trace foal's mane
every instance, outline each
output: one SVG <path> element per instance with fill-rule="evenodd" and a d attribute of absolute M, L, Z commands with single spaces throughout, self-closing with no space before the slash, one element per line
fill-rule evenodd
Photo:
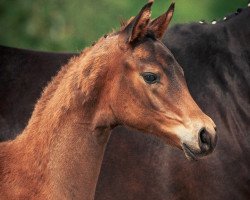
<path fill-rule="evenodd" d="M 100 46 L 96 47 L 100 41 L 105 38 L 100 38 L 95 45 L 86 48 L 77 56 L 72 57 L 66 65 L 62 66 L 58 74 L 53 77 L 48 85 L 44 89 L 42 93 L 41 97 L 38 101 L 34 110 L 36 118 L 39 117 L 46 107 L 47 103 L 53 98 L 56 91 L 63 82 L 67 89 L 65 92 L 66 93 L 72 92 L 67 96 L 71 99 L 68 99 L 68 104 L 65 109 L 69 108 L 72 101 L 72 96 L 80 90 L 84 95 L 81 103 L 83 104 L 87 103 L 91 101 L 93 102 L 97 98 L 98 92 L 98 88 L 94 87 L 96 86 L 97 78 L 101 76 L 100 74 L 105 71 L 105 60 L 103 55 L 105 52 L 105 47 Z M 81 73 L 74 73 L 78 71 L 80 70 Z M 95 49 L 93 53 L 92 52 L 93 49 Z M 93 95 L 93 91 L 95 94 Z"/>

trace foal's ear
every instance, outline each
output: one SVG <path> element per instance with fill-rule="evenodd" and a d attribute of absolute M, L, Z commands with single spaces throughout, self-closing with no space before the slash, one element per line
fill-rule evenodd
<path fill-rule="evenodd" d="M 151 0 L 143 7 L 137 16 L 132 19 L 124 29 L 123 31 L 126 35 L 127 40 L 129 43 L 133 43 L 134 41 L 139 39 L 145 36 L 150 19 L 151 13 L 151 7 L 153 3 L 153 1 Z"/>
<path fill-rule="evenodd" d="M 172 18 L 174 11 L 175 3 L 172 3 L 168 9 L 167 12 L 150 22 L 149 26 L 149 30 L 153 31 L 154 34 L 157 39 L 161 39 L 163 36 Z"/>

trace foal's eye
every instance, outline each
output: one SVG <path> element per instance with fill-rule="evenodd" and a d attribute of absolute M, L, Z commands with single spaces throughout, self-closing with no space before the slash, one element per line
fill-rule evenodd
<path fill-rule="evenodd" d="M 144 72 L 146 73 L 142 73 L 142 76 L 145 82 L 149 84 L 153 84 L 157 82 L 159 78 L 158 77 L 156 74 L 149 72 Z"/>

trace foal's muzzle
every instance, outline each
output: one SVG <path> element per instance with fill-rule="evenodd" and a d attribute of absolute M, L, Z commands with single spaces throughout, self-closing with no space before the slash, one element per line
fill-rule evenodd
<path fill-rule="evenodd" d="M 201 128 L 198 134 L 198 146 L 195 148 L 187 143 L 184 142 L 182 145 L 182 148 L 187 158 L 193 160 L 198 160 L 196 159 L 207 155 L 211 153 L 214 149 L 216 145 L 217 141 L 217 135 L 215 132 L 216 128 L 214 128 L 214 132 L 213 134 L 206 130 L 206 128 Z"/>

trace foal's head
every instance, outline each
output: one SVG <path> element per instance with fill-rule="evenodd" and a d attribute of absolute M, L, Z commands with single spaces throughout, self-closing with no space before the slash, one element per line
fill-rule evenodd
<path fill-rule="evenodd" d="M 206 155 L 214 149 L 216 142 L 215 124 L 210 118 L 201 111 L 190 95 L 184 78 L 184 74 L 182 69 L 166 46 L 160 41 L 172 17 L 174 9 L 174 4 L 171 5 L 166 13 L 152 21 L 150 21 L 151 6 L 153 2 L 149 2 L 142 9 L 138 15 L 125 25 L 117 32 L 104 37 L 95 45 L 97 50 L 105 47 L 106 51 L 106 58 L 105 63 L 108 63 L 108 72 L 105 78 L 105 104 L 112 112 L 116 124 L 122 124 L 134 128 L 138 130 L 156 135 L 160 137 L 167 143 L 183 149 L 187 157 L 192 159 Z"/>

